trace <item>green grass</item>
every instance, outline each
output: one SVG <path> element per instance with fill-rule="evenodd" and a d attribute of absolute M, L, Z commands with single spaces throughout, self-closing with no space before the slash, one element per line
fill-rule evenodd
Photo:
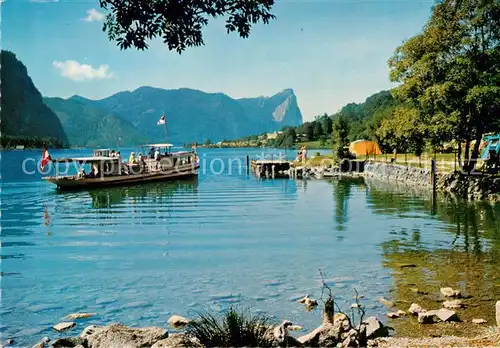
<path fill-rule="evenodd" d="M 310 141 L 306 142 L 301 142 L 297 143 L 297 147 L 305 146 L 309 149 L 330 149 L 332 145 L 327 143 L 323 146 L 320 145 L 320 141 Z"/>
<path fill-rule="evenodd" d="M 397 154 L 395 164 L 412 166 L 416 167 L 425 168 L 431 168 L 431 161 L 434 157 L 434 153 L 424 153 L 420 158 L 412 154 Z M 450 172 L 455 170 L 455 154 L 451 153 L 435 153 L 436 164 L 438 172 Z M 390 162 L 394 155 L 395 154 L 383 154 L 381 155 L 373 156 L 369 156 L 368 159 L 377 161 L 378 162 Z M 363 156 L 358 159 L 364 159 L 367 157 Z M 458 170 L 458 162 L 456 162 L 456 166 Z"/>

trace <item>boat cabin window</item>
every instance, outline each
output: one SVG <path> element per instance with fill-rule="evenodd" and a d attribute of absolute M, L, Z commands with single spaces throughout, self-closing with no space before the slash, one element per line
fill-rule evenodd
<path fill-rule="evenodd" d="M 110 150 L 103 150 L 99 149 L 101 150 L 95 150 L 94 153 L 94 157 L 109 157 L 110 155 Z"/>

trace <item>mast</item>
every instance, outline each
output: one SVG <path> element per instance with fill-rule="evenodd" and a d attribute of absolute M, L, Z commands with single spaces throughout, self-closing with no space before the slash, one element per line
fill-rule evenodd
<path fill-rule="evenodd" d="M 168 144 L 168 138 L 167 125 L 166 121 L 165 112 L 163 112 L 163 117 L 165 118 L 164 121 L 164 127 L 166 139 L 166 143 Z"/>

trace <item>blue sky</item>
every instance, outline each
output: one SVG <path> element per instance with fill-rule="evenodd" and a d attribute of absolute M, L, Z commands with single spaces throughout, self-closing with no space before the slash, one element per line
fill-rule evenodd
<path fill-rule="evenodd" d="M 370 1 L 344 0 L 277 1 L 273 11 L 278 18 L 269 25 L 256 25 L 248 39 L 240 39 L 237 34 L 226 34 L 223 20 L 211 21 L 204 32 L 205 46 L 189 49 L 181 55 L 168 50 L 161 41 L 153 41 L 148 51 L 121 51 L 103 32 L 98 0 L 36 0 L 2 0 L 2 48 L 13 51 L 26 66 L 35 84 L 43 95 L 65 97 L 77 94 L 90 98 L 102 98 L 123 90 L 132 90 L 146 85 L 168 89 L 186 87 L 211 92 L 222 92 L 234 98 L 272 95 L 286 88 L 294 88 L 305 121 L 325 112 L 332 114 L 348 102 L 361 102 L 373 93 L 393 86 L 388 79 L 387 60 L 401 42 L 419 32 L 429 16 L 433 1 L 403 0 L 374 0 Z"/>

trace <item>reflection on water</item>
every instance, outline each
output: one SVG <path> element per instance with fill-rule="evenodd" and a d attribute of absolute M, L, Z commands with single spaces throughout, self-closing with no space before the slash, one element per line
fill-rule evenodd
<path fill-rule="evenodd" d="M 254 312 L 268 312 L 277 321 L 286 319 L 310 329 L 322 322 L 318 310 L 307 312 L 295 301 L 307 293 L 316 298 L 322 296 L 318 268 L 324 269 L 326 280 L 343 308 L 349 308 L 355 287 L 363 296 L 369 314 L 385 318 L 386 309 L 376 301 L 380 297 L 393 297 L 403 310 L 414 300 L 426 306 L 439 305 L 433 297 L 440 286 L 458 287 L 474 297 L 466 300 L 472 305 L 463 315 L 467 319 L 476 314 L 492 321 L 492 299 L 499 296 L 500 208 L 487 205 L 470 205 L 453 202 L 437 202 L 434 216 L 432 200 L 426 193 L 406 187 L 361 180 L 260 180 L 227 167 L 221 175 L 203 174 L 196 180 L 57 194 L 53 187 L 35 177 L 22 177 L 16 170 L 1 177 L 10 179 L 2 183 L 2 249 L 2 298 L 0 332 L 4 337 L 14 337 L 19 344 L 29 346 L 45 335 L 56 336 L 50 327 L 69 313 L 79 311 L 96 312 L 97 316 L 81 322 L 69 335 L 76 334 L 86 325 L 122 322 L 127 325 L 145 326 L 149 325 L 166 326 L 170 314 L 190 316 L 199 308 L 221 311 L 233 304 L 251 307 Z M 220 158 L 225 162 L 232 158 L 254 157 L 262 150 L 200 149 L 204 159 Z M 401 334 L 410 332 L 414 324 L 405 318 L 391 323 Z M 426 289 L 428 300 L 410 291 L 415 287 Z M 414 263 L 416 268 L 399 268 L 400 263 Z M 22 162 L 22 158 L 11 158 L 12 163 Z M 7 156 L 22 156 L 22 151 Z"/>
<path fill-rule="evenodd" d="M 427 309 L 439 309 L 444 300 L 440 295 L 440 287 L 450 287 L 460 289 L 467 297 L 462 301 L 467 305 L 467 309 L 459 309 L 458 313 L 463 322 L 451 325 L 421 325 L 416 320 L 407 318 L 394 320 L 391 324 L 396 328 L 398 335 L 419 336 L 423 333 L 431 335 L 462 335 L 466 333 L 472 335 L 479 330 L 478 326 L 470 323 L 473 318 L 482 318 L 495 323 L 495 302 L 500 296 L 500 205 L 495 206 L 485 203 L 468 203 L 452 201 L 436 201 L 435 218 L 447 223 L 440 228 L 451 236 L 447 239 L 422 237 L 424 226 L 410 231 L 403 228 L 391 230 L 391 238 L 382 243 L 384 258 L 384 266 L 391 269 L 394 285 L 394 290 L 391 295 L 399 309 L 407 310 L 411 303 L 415 302 Z M 371 183 L 370 200 L 375 210 L 385 214 L 403 215 L 416 212 L 425 214 L 434 208 L 424 192 L 420 203 L 408 206 L 406 196 L 401 195 L 397 189 L 390 190 L 385 186 L 378 183 Z M 417 267 L 402 267 L 402 265 L 413 265 Z"/>
<path fill-rule="evenodd" d="M 335 220 L 337 225 L 336 229 L 340 232 L 345 230 L 345 226 L 348 222 L 349 205 L 351 194 L 351 188 L 354 186 L 359 187 L 363 187 L 364 182 L 362 178 L 347 178 L 340 180 L 328 180 L 334 187 L 333 193 L 334 197 L 335 207 Z"/>
<path fill-rule="evenodd" d="M 198 182 L 197 178 L 190 178 L 190 179 L 171 182 L 167 182 L 151 183 L 133 186 L 128 186 L 100 189 L 87 191 L 92 198 L 92 208 L 109 208 L 122 203 L 127 200 L 132 204 L 141 203 L 148 199 L 157 204 L 164 204 L 169 203 L 174 194 L 184 194 L 195 195 Z"/>

